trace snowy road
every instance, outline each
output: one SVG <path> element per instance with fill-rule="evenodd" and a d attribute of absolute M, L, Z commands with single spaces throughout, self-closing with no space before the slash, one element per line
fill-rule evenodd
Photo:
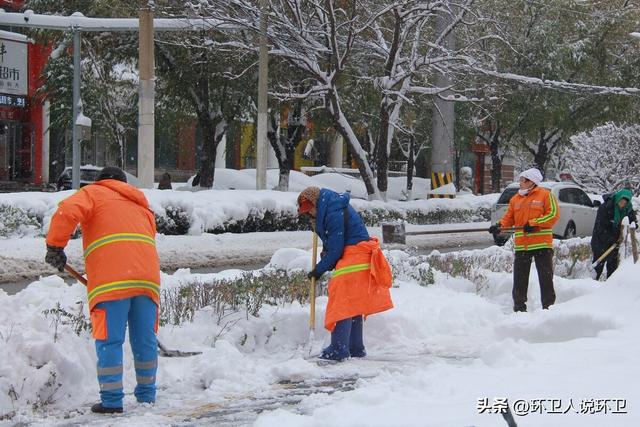
<path fill-rule="evenodd" d="M 157 244 L 162 270 L 169 273 L 181 268 L 190 268 L 195 272 L 214 272 L 230 268 L 255 269 L 265 265 L 277 249 L 285 247 L 304 249 L 311 249 L 311 232 L 282 232 L 233 234 L 229 233 L 220 235 L 206 234 L 191 236 L 170 236 L 158 235 Z M 57 273 L 43 262 L 46 251 L 44 238 L 23 238 L 19 239 L 0 239 L 0 289 L 13 294 L 37 278 Z M 436 249 L 443 252 L 465 249 L 477 249 L 487 247 L 493 244 L 490 233 L 481 232 L 436 235 L 414 236 L 407 237 L 407 248 L 424 254 Z M 423 226 L 408 226 L 407 231 L 443 229 L 465 229 L 488 227 L 489 222 L 477 223 L 431 225 Z M 83 264 L 80 239 L 71 240 L 66 250 L 70 265 L 82 270 Z M 370 227 L 370 234 L 381 238 L 381 227 Z"/>
<path fill-rule="evenodd" d="M 192 407 L 176 412 L 167 413 L 171 418 L 196 425 L 236 426 L 241 425 L 251 425 L 260 414 L 275 410 L 287 410 L 301 415 L 305 413 L 301 405 L 305 399 L 319 399 L 339 393 L 347 393 L 366 386 L 367 382 L 381 375 L 409 374 L 413 370 L 417 370 L 435 362 L 441 362 L 459 364 L 468 364 L 473 360 L 469 357 L 440 356 L 426 353 L 413 355 L 387 355 L 387 357 L 369 357 L 362 359 L 350 359 L 340 364 L 323 366 L 322 376 L 304 380 L 282 380 L 272 384 L 270 389 L 227 400 L 223 402 Z"/>
<path fill-rule="evenodd" d="M 276 411 L 287 411 L 300 415 L 306 414 L 309 400 L 321 402 L 327 398 L 365 388 L 373 381 L 385 381 L 385 377 L 393 376 L 410 377 L 412 373 L 437 364 L 444 364 L 463 367 L 471 364 L 477 355 L 436 354 L 430 350 L 413 354 L 403 354 L 399 352 L 390 352 L 366 357 L 362 359 L 352 359 L 336 364 L 324 364 L 320 361 L 315 374 L 307 378 L 282 379 L 251 391 L 232 393 L 213 401 L 200 398 L 194 399 L 187 395 L 166 398 L 164 403 L 170 408 L 151 408 L 130 406 L 125 414 L 102 419 L 90 413 L 88 406 L 61 413 L 51 412 L 41 425 L 39 420 L 30 425 L 38 426 L 43 425 L 65 427 L 90 425 L 99 426 L 132 424 L 137 426 L 152 425 L 158 422 L 162 425 L 181 426 L 193 426 L 212 425 L 225 427 L 253 425 L 261 415 Z M 317 360 L 312 358 L 304 362 L 314 366 Z M 161 386 L 159 393 L 164 394 L 169 390 Z M 167 358 L 160 361 L 167 362 Z"/>

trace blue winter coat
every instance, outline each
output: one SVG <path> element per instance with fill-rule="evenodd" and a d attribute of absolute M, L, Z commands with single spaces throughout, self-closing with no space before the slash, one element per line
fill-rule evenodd
<path fill-rule="evenodd" d="M 346 245 L 354 245 L 360 242 L 369 240 L 368 232 L 359 214 L 349 204 L 350 197 L 348 193 L 341 194 L 327 189 L 321 189 L 317 204 L 316 231 L 322 242 L 325 255 L 317 265 L 316 270 L 318 274 L 334 269 L 337 262 L 341 258 Z M 345 208 L 348 215 L 346 234 L 344 216 Z"/>

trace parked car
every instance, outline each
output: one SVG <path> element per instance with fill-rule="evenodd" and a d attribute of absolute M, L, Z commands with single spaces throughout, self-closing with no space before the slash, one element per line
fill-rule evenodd
<path fill-rule="evenodd" d="M 600 201 L 594 201 L 578 186 L 570 182 L 542 182 L 539 186 L 549 189 L 558 200 L 560 211 L 560 217 L 552 229 L 555 238 L 567 238 L 591 236 L 598 208 Z M 519 183 L 512 183 L 502 193 L 491 211 L 491 221 L 493 225 L 502 218 L 506 211 L 510 200 L 517 192 L 519 188 Z M 504 245 L 510 236 L 505 234 L 494 235 L 494 240 L 497 245 Z"/>
<path fill-rule="evenodd" d="M 86 165 L 80 167 L 80 187 L 93 183 L 102 169 L 102 167 L 90 166 Z M 66 167 L 59 176 L 56 182 L 57 191 L 68 190 L 72 189 L 72 167 Z M 139 181 L 135 176 L 125 171 L 128 183 L 137 187 L 139 187 Z"/>

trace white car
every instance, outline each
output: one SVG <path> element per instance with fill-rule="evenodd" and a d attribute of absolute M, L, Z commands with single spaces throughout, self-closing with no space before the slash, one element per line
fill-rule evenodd
<path fill-rule="evenodd" d="M 593 202 L 589 196 L 578 186 L 570 182 L 542 182 L 539 186 L 549 189 L 556 197 L 559 203 L 560 217 L 553 228 L 554 237 L 559 238 L 584 237 L 592 234 L 598 206 L 601 204 L 597 201 Z M 519 183 L 512 183 L 502 193 L 491 211 L 491 223 L 495 224 L 502 218 L 506 211 L 510 200 L 517 192 L 519 188 Z M 502 245 L 508 240 L 509 235 L 500 234 L 494 237 L 496 244 Z"/>

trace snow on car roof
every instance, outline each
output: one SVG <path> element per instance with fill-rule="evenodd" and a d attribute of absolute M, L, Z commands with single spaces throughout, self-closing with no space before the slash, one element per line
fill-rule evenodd
<path fill-rule="evenodd" d="M 572 182 L 564 181 L 544 181 L 539 184 L 542 187 L 546 188 L 550 188 L 561 185 L 565 186 L 569 186 L 573 187 L 580 188 L 578 185 Z M 520 186 L 518 182 L 515 182 L 508 185 L 507 188 L 512 188 Z"/>

